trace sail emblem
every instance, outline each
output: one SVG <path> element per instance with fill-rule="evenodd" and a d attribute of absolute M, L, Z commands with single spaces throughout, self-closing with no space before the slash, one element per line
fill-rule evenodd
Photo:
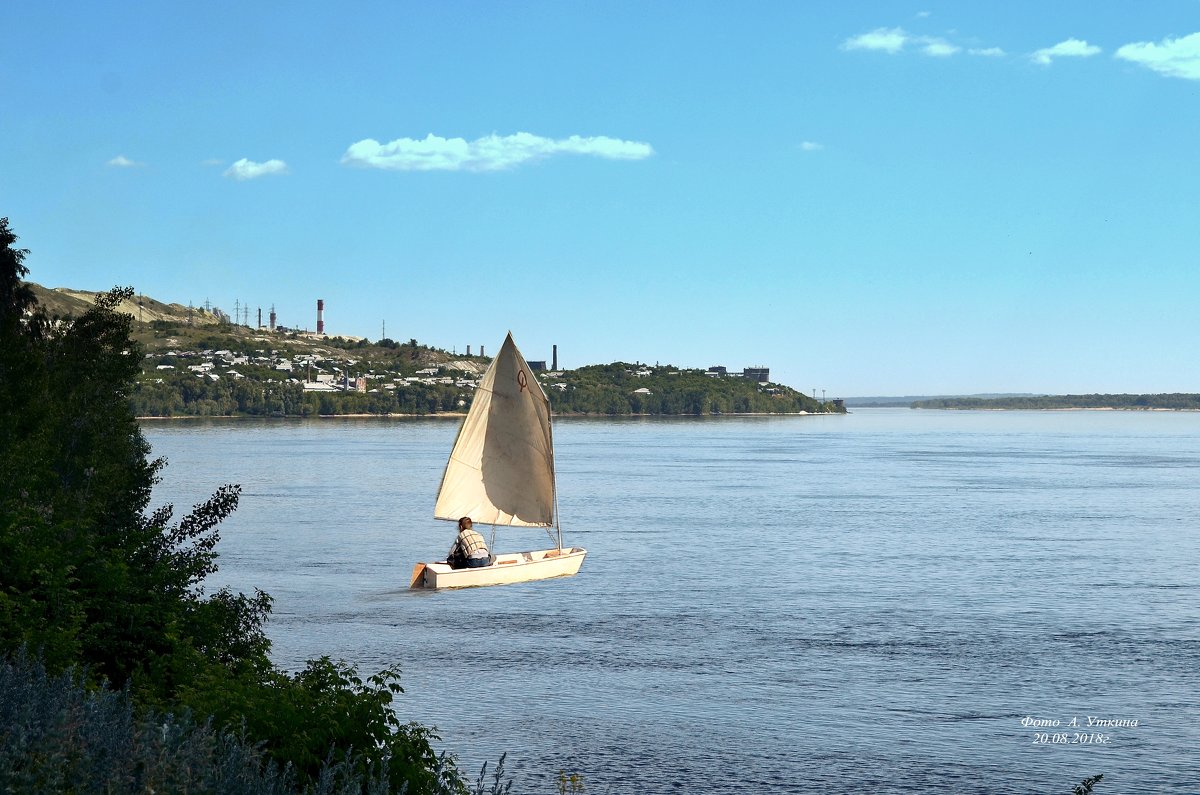
<path fill-rule="evenodd" d="M 525 371 L 522 369 L 518 370 L 516 379 L 520 388 L 520 392 L 526 391 L 527 387 L 527 377 Z"/>

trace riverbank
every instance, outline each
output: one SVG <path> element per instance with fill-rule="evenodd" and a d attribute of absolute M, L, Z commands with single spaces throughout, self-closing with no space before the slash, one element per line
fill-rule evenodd
<path fill-rule="evenodd" d="M 351 414 L 315 414 L 306 416 L 292 415 L 273 416 L 244 414 L 232 415 L 185 415 L 163 416 L 136 416 L 137 421 L 160 421 L 167 422 L 181 420 L 264 420 L 269 421 L 288 420 L 353 419 L 375 418 L 384 419 L 460 419 L 465 416 L 464 412 L 445 413 L 411 414 L 394 413 L 390 414 L 355 413 Z"/>
<path fill-rule="evenodd" d="M 912 406 L 910 410 L 959 411 L 980 411 L 999 412 L 1028 411 L 1045 412 L 1074 412 L 1085 411 L 1102 412 L 1107 411 L 1130 412 L 1200 412 L 1200 408 L 1130 407 L 1095 406 L 1029 408 L 1025 407 L 957 407 L 951 406 L 934 408 L 923 406 Z"/>
<path fill-rule="evenodd" d="M 466 416 L 465 412 L 443 412 L 441 413 L 413 414 L 392 413 L 388 414 L 363 413 L 269 416 L 244 414 L 236 415 L 185 415 L 163 416 L 137 416 L 138 421 L 166 422 L 182 420 L 306 420 L 353 419 L 460 419 Z M 612 415 L 589 413 L 552 414 L 553 419 L 592 418 L 608 419 L 637 418 L 720 418 L 810 416 L 843 416 L 849 412 L 800 412 L 747 412 L 741 413 L 729 412 L 706 414 L 655 414 L 645 413 Z"/>
<path fill-rule="evenodd" d="M 947 398 L 914 401 L 909 407 L 916 409 L 1029 410 L 1123 410 L 1136 411 L 1173 410 L 1200 410 L 1200 393 L 1109 394 L 1087 394 L 1026 396 L 1016 396 L 993 398 L 973 398 L 969 397 Z"/>

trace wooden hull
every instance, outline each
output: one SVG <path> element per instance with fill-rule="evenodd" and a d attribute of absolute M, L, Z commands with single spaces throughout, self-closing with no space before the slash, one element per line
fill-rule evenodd
<path fill-rule="evenodd" d="M 417 568 L 423 570 L 414 573 L 411 588 L 440 589 L 475 587 L 516 583 L 575 575 L 579 570 L 586 554 L 585 548 L 569 548 L 498 554 L 494 563 L 486 567 L 474 568 L 452 569 L 444 562 L 417 564 Z"/>

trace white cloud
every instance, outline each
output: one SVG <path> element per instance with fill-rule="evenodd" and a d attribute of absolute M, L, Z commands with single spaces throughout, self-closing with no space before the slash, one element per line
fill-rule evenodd
<path fill-rule="evenodd" d="M 1085 40 L 1070 38 L 1051 47 L 1041 49 L 1033 53 L 1031 57 L 1034 62 L 1044 65 L 1049 65 L 1055 57 L 1090 57 L 1102 52 L 1100 47 L 1088 44 Z"/>
<path fill-rule="evenodd" d="M 218 166 L 223 165 L 223 160 L 216 158 L 209 158 L 201 161 L 201 165 L 206 166 Z"/>
<path fill-rule="evenodd" d="M 123 155 L 119 155 L 107 161 L 107 165 L 122 168 L 131 168 L 144 166 L 145 163 L 132 160 Z"/>
<path fill-rule="evenodd" d="M 1150 42 L 1138 42 L 1124 45 L 1116 51 L 1115 56 L 1141 65 L 1167 76 L 1196 80 L 1200 80 L 1200 31 L 1177 39 L 1164 38 L 1160 45 Z"/>
<path fill-rule="evenodd" d="M 800 148 L 804 151 L 809 152 L 819 151 L 824 149 L 824 145 L 816 142 L 809 141 L 805 141 L 800 144 Z"/>
<path fill-rule="evenodd" d="M 222 176 L 231 177 L 240 181 L 247 180 L 269 175 L 280 175 L 288 173 L 288 168 L 284 160 L 272 159 L 265 162 L 259 163 L 243 158 L 233 163 Z"/>
<path fill-rule="evenodd" d="M 909 46 L 918 47 L 922 54 L 933 57 L 949 57 L 961 51 L 961 47 L 939 37 L 909 35 L 903 28 L 878 28 L 872 31 L 849 38 L 842 43 L 842 50 L 862 50 L 881 51 L 890 54 L 897 54 Z"/>
<path fill-rule="evenodd" d="M 937 57 L 947 57 L 955 54 L 959 52 L 961 48 L 942 39 L 938 38 L 924 38 L 920 40 L 923 42 L 922 52 L 927 55 Z"/>
<path fill-rule="evenodd" d="M 998 47 L 989 47 L 987 48 L 980 48 L 967 50 L 970 55 L 988 57 L 1001 57 L 1006 54 L 1004 50 Z"/>
<path fill-rule="evenodd" d="M 921 11 L 916 13 L 916 17 L 921 18 L 927 18 L 931 16 L 931 11 Z"/>
<path fill-rule="evenodd" d="M 899 52 L 909 40 L 908 34 L 902 28 L 881 28 L 847 39 L 842 46 L 845 50 L 871 50 L 882 51 L 892 54 Z"/>
<path fill-rule="evenodd" d="M 654 154 L 653 148 L 647 143 L 617 139 L 604 136 L 583 137 L 575 135 L 562 139 L 551 139 L 524 132 L 506 136 L 491 135 L 469 142 L 462 138 L 445 138 L 431 134 L 422 140 L 402 138 L 383 144 L 373 139 L 365 139 L 351 145 L 340 160 L 345 165 L 405 171 L 495 171 L 509 169 L 527 162 L 559 154 L 587 155 L 609 159 L 632 160 L 644 159 Z"/>

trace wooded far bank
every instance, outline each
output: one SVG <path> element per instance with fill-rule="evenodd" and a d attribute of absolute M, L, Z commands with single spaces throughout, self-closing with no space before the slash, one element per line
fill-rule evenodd
<path fill-rule="evenodd" d="M 1029 396 L 990 398 L 942 398 L 918 401 L 911 404 L 914 409 L 988 410 L 1059 410 L 1082 409 L 1143 410 L 1200 410 L 1200 394 L 1190 393 L 1163 393 L 1159 394 L 1102 394 Z"/>
<path fill-rule="evenodd" d="M 130 398 L 135 415 L 142 417 L 226 416 L 300 417 L 340 415 L 422 415 L 466 411 L 472 400 L 476 383 L 491 359 L 441 350 L 410 339 L 406 343 L 384 338 L 377 342 L 245 326 L 208 312 L 137 297 L 118 308 L 131 316 L 131 332 L 140 347 L 141 369 Z M 537 373 L 555 414 L 686 416 L 756 414 L 845 413 L 838 400 L 818 400 L 785 385 L 733 373 L 655 364 L 617 362 Z M 74 291 L 50 290 L 31 284 L 46 311 L 67 317 L 86 311 L 91 294 Z"/>

